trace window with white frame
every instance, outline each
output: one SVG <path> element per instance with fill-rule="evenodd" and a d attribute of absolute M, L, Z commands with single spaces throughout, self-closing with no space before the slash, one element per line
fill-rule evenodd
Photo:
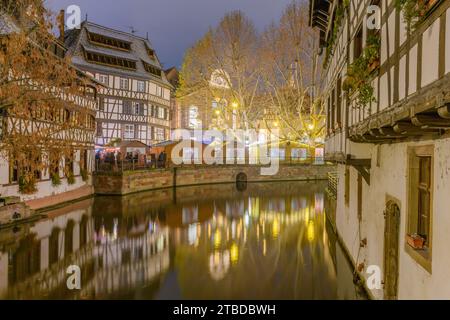
<path fill-rule="evenodd" d="M 134 115 L 140 115 L 143 110 L 141 110 L 142 108 L 141 104 L 137 102 L 133 102 L 133 106 L 132 111 Z"/>
<path fill-rule="evenodd" d="M 109 79 L 110 78 L 106 75 L 100 74 L 98 74 L 97 78 L 99 82 L 100 82 L 105 85 L 108 85 Z"/>
<path fill-rule="evenodd" d="M 140 92 L 145 92 L 145 82 L 143 81 L 138 81 L 137 84 L 137 91 Z"/>
<path fill-rule="evenodd" d="M 163 88 L 159 86 L 156 86 L 156 96 L 161 97 L 163 96 Z"/>
<path fill-rule="evenodd" d="M 164 119 L 165 115 L 165 109 L 161 107 L 158 107 L 158 115 L 157 115 L 159 119 Z"/>
<path fill-rule="evenodd" d="M 160 141 L 166 140 L 165 139 L 165 132 L 164 128 L 162 128 L 156 127 L 155 130 L 155 140 Z"/>
<path fill-rule="evenodd" d="M 120 78 L 120 89 L 127 90 L 128 90 L 129 86 L 129 80 L 125 78 Z"/>
<path fill-rule="evenodd" d="M 127 139 L 134 139 L 135 135 L 135 126 L 132 124 L 126 124 L 125 127 L 124 138 Z"/>

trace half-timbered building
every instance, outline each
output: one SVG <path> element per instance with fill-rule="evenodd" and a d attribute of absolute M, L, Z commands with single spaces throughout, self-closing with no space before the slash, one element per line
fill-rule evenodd
<path fill-rule="evenodd" d="M 450 188 L 450 136 L 448 131 L 450 127 L 450 1 L 430 0 L 413 1 L 381 0 L 310 0 L 310 24 L 320 29 L 324 65 L 325 87 L 324 98 L 327 103 L 327 123 L 326 158 L 336 162 L 338 181 L 336 227 L 357 268 L 368 282 L 369 288 L 375 298 L 382 299 L 450 298 L 450 255 L 446 246 L 449 242 L 450 216 L 448 212 Z M 382 272 L 380 286 L 373 276 L 378 269 Z"/>
<path fill-rule="evenodd" d="M 46 90 L 53 93 L 52 99 L 61 100 L 66 107 L 44 110 L 30 107 L 28 116 L 24 116 L 22 111 L 16 112 L 15 108 L 5 108 L 0 110 L 0 139 L 14 135 L 19 135 L 25 138 L 35 135 L 49 135 L 49 139 L 41 140 L 56 144 L 55 148 L 71 150 L 67 152 L 56 153 L 58 158 L 54 158 L 50 147 L 46 145 L 38 145 L 42 152 L 37 161 L 43 165 L 36 167 L 34 173 L 35 183 L 35 191 L 27 193 L 20 191 L 21 180 L 28 169 L 9 153 L 3 149 L 0 140 L 0 187 L 0 195 L 3 199 L 10 197 L 18 197 L 33 209 L 39 209 L 93 195 L 93 188 L 91 174 L 94 168 L 94 149 L 95 115 L 97 103 L 97 88 L 101 85 L 80 70 L 70 66 L 76 73 L 76 79 L 79 83 L 79 93 L 67 93 L 63 88 L 51 87 L 47 85 L 38 83 L 32 78 L 28 81 L 19 82 L 31 92 L 35 90 Z M 20 33 L 21 25 L 17 23 L 15 18 L 0 11 L 0 37 L 6 37 L 13 33 Z M 53 40 L 46 48 L 62 63 L 67 50 L 61 38 Z M 30 42 L 34 41 L 29 37 Z"/>
<path fill-rule="evenodd" d="M 88 73 L 102 83 L 106 87 L 99 91 L 99 101 L 97 113 L 96 145 L 105 146 L 113 140 L 137 140 L 148 145 L 168 139 L 170 132 L 170 115 L 171 85 L 167 80 L 157 56 L 149 40 L 132 34 L 115 30 L 86 21 L 81 24 L 81 29 L 70 30 L 66 35 L 65 41 L 72 59 L 73 64 Z"/>

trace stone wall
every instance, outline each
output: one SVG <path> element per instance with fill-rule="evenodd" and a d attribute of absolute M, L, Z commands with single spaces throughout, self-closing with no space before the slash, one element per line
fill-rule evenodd
<path fill-rule="evenodd" d="M 271 176 L 267 176 L 261 175 L 261 167 L 257 166 L 238 165 L 234 166 L 207 166 L 185 167 L 157 170 L 126 172 L 95 173 L 94 178 L 95 194 L 112 195 L 121 195 L 150 190 L 166 188 L 176 186 L 186 186 L 206 184 L 225 183 L 235 182 L 236 178 L 239 173 L 245 173 L 249 182 L 302 180 L 306 181 L 315 180 L 323 180 L 327 179 L 327 173 L 331 171 L 335 171 L 335 166 L 325 165 L 281 165 L 277 175 Z"/>
<path fill-rule="evenodd" d="M 450 257 L 448 244 L 450 243 L 450 216 L 449 212 L 450 202 L 450 137 L 436 140 L 387 144 L 379 146 L 372 145 L 372 163 L 370 185 L 363 181 L 362 186 L 362 221 L 358 221 L 358 171 L 349 166 L 349 202 L 345 203 L 345 165 L 338 165 L 337 170 L 339 178 L 336 218 L 337 229 L 356 265 L 364 264 L 363 276 L 368 280 L 373 273 L 366 270 L 370 266 L 378 266 L 383 273 L 384 265 L 385 214 L 387 202 L 395 198 L 400 208 L 400 213 L 398 273 L 398 298 L 402 300 L 433 299 L 450 299 Z M 434 145 L 433 175 L 431 224 L 432 238 L 431 267 L 431 273 L 420 265 L 411 254 L 406 239 L 408 231 L 408 208 L 412 205 L 409 196 L 409 187 L 408 148 Z M 375 299 L 384 299 L 383 288 L 370 290 Z M 366 244 L 362 249 L 360 239 L 366 239 Z M 377 166 L 377 158 L 381 159 Z"/>

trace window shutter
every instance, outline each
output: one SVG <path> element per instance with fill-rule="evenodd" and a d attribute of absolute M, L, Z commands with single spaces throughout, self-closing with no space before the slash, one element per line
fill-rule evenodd
<path fill-rule="evenodd" d="M 164 108 L 164 119 L 167 120 L 168 120 L 168 115 L 167 108 Z"/>
<path fill-rule="evenodd" d="M 139 125 L 135 125 L 134 128 L 134 138 L 137 139 L 139 138 L 139 131 L 140 127 Z"/>
<path fill-rule="evenodd" d="M 139 110 L 139 114 L 142 116 L 144 116 L 144 105 L 142 104 L 140 104 Z"/>
<path fill-rule="evenodd" d="M 155 132 L 154 133 L 154 128 L 152 125 L 151 130 L 151 140 L 154 140 Z"/>

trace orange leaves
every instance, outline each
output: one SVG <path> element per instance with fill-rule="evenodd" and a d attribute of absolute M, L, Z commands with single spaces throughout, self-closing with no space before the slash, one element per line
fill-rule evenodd
<path fill-rule="evenodd" d="M 94 116 L 93 111 L 80 104 L 81 100 L 93 100 L 84 95 L 83 88 L 87 83 L 71 66 L 68 59 L 54 53 L 63 51 L 49 30 L 51 25 L 50 17 L 45 11 L 40 0 L 6 1 L 9 6 L 9 18 L 0 17 L 6 21 L 8 27 L 0 31 L 0 67 L 0 107 L 7 116 L 7 124 L 0 141 L 3 153 L 20 164 L 20 175 L 27 188 L 24 192 L 33 191 L 31 178 L 35 171 L 44 169 L 49 164 L 42 159 L 44 154 L 51 152 L 53 156 L 59 159 L 69 154 L 80 144 L 90 144 L 92 141 L 77 141 L 76 130 L 94 131 L 87 121 L 66 121 L 72 114 L 78 119 L 87 119 Z"/>

